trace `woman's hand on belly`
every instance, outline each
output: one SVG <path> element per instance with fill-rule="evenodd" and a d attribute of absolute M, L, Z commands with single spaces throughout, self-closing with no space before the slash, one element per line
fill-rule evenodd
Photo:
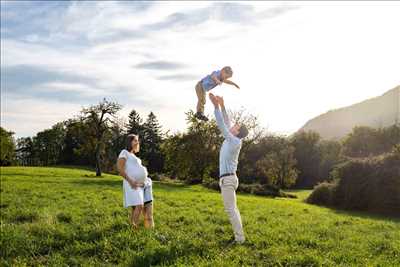
<path fill-rule="evenodd" d="M 130 188 L 137 189 L 137 187 L 143 187 L 144 185 L 143 183 L 139 183 L 134 180 L 130 178 L 128 179 L 127 180 L 130 185 L 132 187 Z"/>

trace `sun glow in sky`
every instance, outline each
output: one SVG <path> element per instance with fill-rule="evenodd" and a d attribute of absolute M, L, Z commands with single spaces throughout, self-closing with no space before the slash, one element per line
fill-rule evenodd
<path fill-rule="evenodd" d="M 186 129 L 185 112 L 195 108 L 196 98 L 194 87 L 197 81 L 214 70 L 230 65 L 234 72 L 233 80 L 241 86 L 241 91 L 225 84 L 212 91 L 224 96 L 228 108 L 237 109 L 243 107 L 260 118 L 260 123 L 270 131 L 286 134 L 296 131 L 309 119 L 327 111 L 349 105 L 379 95 L 400 84 L 400 3 L 396 2 L 204 2 L 54 2 L 39 2 L 1 1 L 1 126 L 16 132 L 16 136 L 28 136 L 78 114 L 82 107 L 98 103 L 103 97 L 120 102 L 124 107 L 119 115 L 126 116 L 134 108 L 144 117 L 151 111 L 156 114 L 165 130 L 180 131 Z M 208 100 L 205 112 L 212 116 L 212 105 Z"/>

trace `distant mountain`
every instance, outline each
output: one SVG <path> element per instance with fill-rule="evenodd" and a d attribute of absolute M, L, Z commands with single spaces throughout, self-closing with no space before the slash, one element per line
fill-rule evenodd
<path fill-rule="evenodd" d="M 355 126 L 367 126 L 377 128 L 390 126 L 396 123 L 400 123 L 400 86 L 397 86 L 384 94 L 347 107 L 329 111 L 308 121 L 300 130 L 308 131 L 311 130 L 318 132 L 323 139 L 339 139 L 350 133 Z"/>

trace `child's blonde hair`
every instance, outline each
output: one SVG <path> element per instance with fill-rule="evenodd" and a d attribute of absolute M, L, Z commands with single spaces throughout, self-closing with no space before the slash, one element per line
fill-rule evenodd
<path fill-rule="evenodd" d="M 228 76 L 232 77 L 233 73 L 232 68 L 230 66 L 226 66 L 222 68 L 222 72 L 223 70 Z"/>

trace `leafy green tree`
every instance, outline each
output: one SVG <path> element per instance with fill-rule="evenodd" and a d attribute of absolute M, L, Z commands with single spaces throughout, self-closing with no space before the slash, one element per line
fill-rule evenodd
<path fill-rule="evenodd" d="M 396 144 L 400 143 L 400 125 L 394 125 L 390 127 L 376 129 L 369 127 L 361 126 L 363 127 L 355 127 L 351 133 L 343 139 L 343 152 L 345 156 L 356 158 L 361 158 L 370 156 L 374 156 L 390 152 Z"/>
<path fill-rule="evenodd" d="M 15 142 L 13 136 L 14 133 L 10 131 L 5 130 L 4 128 L 0 127 L 0 166 L 6 166 L 11 165 L 16 162 L 15 161 Z"/>
<path fill-rule="evenodd" d="M 88 131 L 89 126 L 84 122 L 83 118 L 76 118 L 74 119 L 70 119 L 64 122 L 65 128 L 65 134 L 63 150 L 61 154 L 61 163 L 65 164 L 84 165 L 94 165 L 95 163 L 91 153 L 92 149 L 87 150 L 83 149 L 86 145 L 94 143 L 93 141 L 87 140 L 92 138 L 91 136 L 86 134 Z"/>
<path fill-rule="evenodd" d="M 33 141 L 31 137 L 22 137 L 17 139 L 16 153 L 16 157 L 19 164 L 25 166 L 27 165 L 30 166 L 36 165 L 35 154 L 34 148 Z"/>
<path fill-rule="evenodd" d="M 39 161 L 39 165 L 43 165 L 45 166 L 59 164 L 60 162 L 60 156 L 63 149 L 65 136 L 65 132 L 63 123 L 56 123 L 51 129 L 47 129 L 40 132 L 33 138 L 34 154 Z"/>
<path fill-rule="evenodd" d="M 396 125 L 395 125 L 388 127 L 378 129 L 378 137 L 379 151 L 378 149 L 379 154 L 390 152 L 395 146 L 400 144 L 400 124 Z"/>
<path fill-rule="evenodd" d="M 176 133 L 176 134 L 169 136 L 165 139 L 161 147 L 161 150 L 164 156 L 165 161 L 164 164 L 164 171 L 168 174 L 173 178 L 176 178 L 181 180 L 185 180 L 191 176 L 190 172 L 191 164 L 190 159 L 186 158 L 186 154 L 184 148 L 186 143 L 185 142 L 186 135 L 182 133 Z"/>
<path fill-rule="evenodd" d="M 344 160 L 341 154 L 341 151 L 342 147 L 340 143 L 341 142 L 330 140 L 321 140 L 319 144 L 318 145 L 320 156 L 319 177 L 324 180 L 330 180 L 330 174 L 331 172 L 337 164 L 340 164 Z"/>
<path fill-rule="evenodd" d="M 126 130 L 127 134 L 135 134 L 139 136 L 140 142 L 140 150 L 138 154 L 138 156 L 142 159 L 144 164 L 147 165 L 147 144 L 145 138 L 145 126 L 143 120 L 140 116 L 140 115 L 137 111 L 133 109 L 130 113 L 128 117 L 128 122 L 126 126 Z"/>
<path fill-rule="evenodd" d="M 295 149 L 294 154 L 296 161 L 296 167 L 299 171 L 298 178 L 296 182 L 296 187 L 307 188 L 311 188 L 316 184 L 321 181 L 319 174 L 319 169 L 321 161 L 321 157 L 319 147 L 320 136 L 318 133 L 311 131 L 307 132 L 303 131 L 298 133 L 297 133 L 291 138 L 291 142 Z"/>
<path fill-rule="evenodd" d="M 167 137 L 162 146 L 162 151 L 165 156 L 165 168 L 167 172 L 179 179 L 184 180 L 188 183 L 201 183 L 203 179 L 210 177 L 218 177 L 218 156 L 220 146 L 223 140 L 214 119 L 207 122 L 201 122 L 196 119 L 193 112 L 190 111 L 186 113 L 187 117 L 188 128 L 186 133 L 180 133 Z"/>
<path fill-rule="evenodd" d="M 278 139 L 275 135 L 265 134 L 259 137 L 256 141 L 252 142 L 247 142 L 246 146 L 243 144 L 241 152 L 239 164 L 238 169 L 238 174 L 241 179 L 242 183 L 261 183 L 266 184 L 270 183 L 267 177 L 266 170 L 267 166 L 265 163 L 265 158 L 267 154 L 275 151 L 279 151 L 280 148 Z"/>
<path fill-rule="evenodd" d="M 128 134 L 135 134 L 139 135 L 140 138 L 143 137 L 144 133 L 144 128 L 143 121 L 139 114 L 136 110 L 133 109 L 130 113 L 128 117 L 128 123 L 126 127 L 128 129 L 126 130 Z"/>
<path fill-rule="evenodd" d="M 277 187 L 281 188 L 288 188 L 292 186 L 296 181 L 298 172 L 295 168 L 296 161 L 294 157 L 294 147 L 283 137 L 276 137 L 272 138 L 269 138 L 270 141 L 274 141 L 275 150 L 266 151 L 265 155 L 255 163 L 255 167 L 259 174 L 267 178 L 267 184 L 279 186 Z"/>
<path fill-rule="evenodd" d="M 344 139 L 343 144 L 343 149 L 344 155 L 351 157 L 366 157 L 374 155 L 377 151 L 378 141 L 377 143 L 378 137 L 378 130 L 370 127 L 361 126 L 359 127 L 355 127 L 351 133 Z"/>
<path fill-rule="evenodd" d="M 394 154 L 398 156 L 399 158 L 400 156 L 400 143 L 398 144 L 396 144 L 393 149 L 392 152 Z"/>
<path fill-rule="evenodd" d="M 161 146 L 163 138 L 162 137 L 161 127 L 154 113 L 150 112 L 145 123 L 142 125 L 143 135 L 142 139 L 141 144 L 143 144 L 143 155 L 148 167 L 150 172 L 161 172 L 163 168 L 163 163 L 164 159 L 161 150 Z"/>
<path fill-rule="evenodd" d="M 93 155 L 96 148 L 96 137 L 90 121 L 86 121 L 82 116 L 81 118 L 71 119 L 65 122 L 65 143 L 61 161 L 62 164 L 89 165 L 95 165 L 96 161 Z M 125 147 L 126 135 L 126 124 L 123 119 L 115 117 L 112 121 L 108 122 L 108 127 L 104 133 L 101 154 L 102 152 L 101 158 L 102 170 L 110 172 L 115 171 L 115 161 L 120 151 Z"/>

